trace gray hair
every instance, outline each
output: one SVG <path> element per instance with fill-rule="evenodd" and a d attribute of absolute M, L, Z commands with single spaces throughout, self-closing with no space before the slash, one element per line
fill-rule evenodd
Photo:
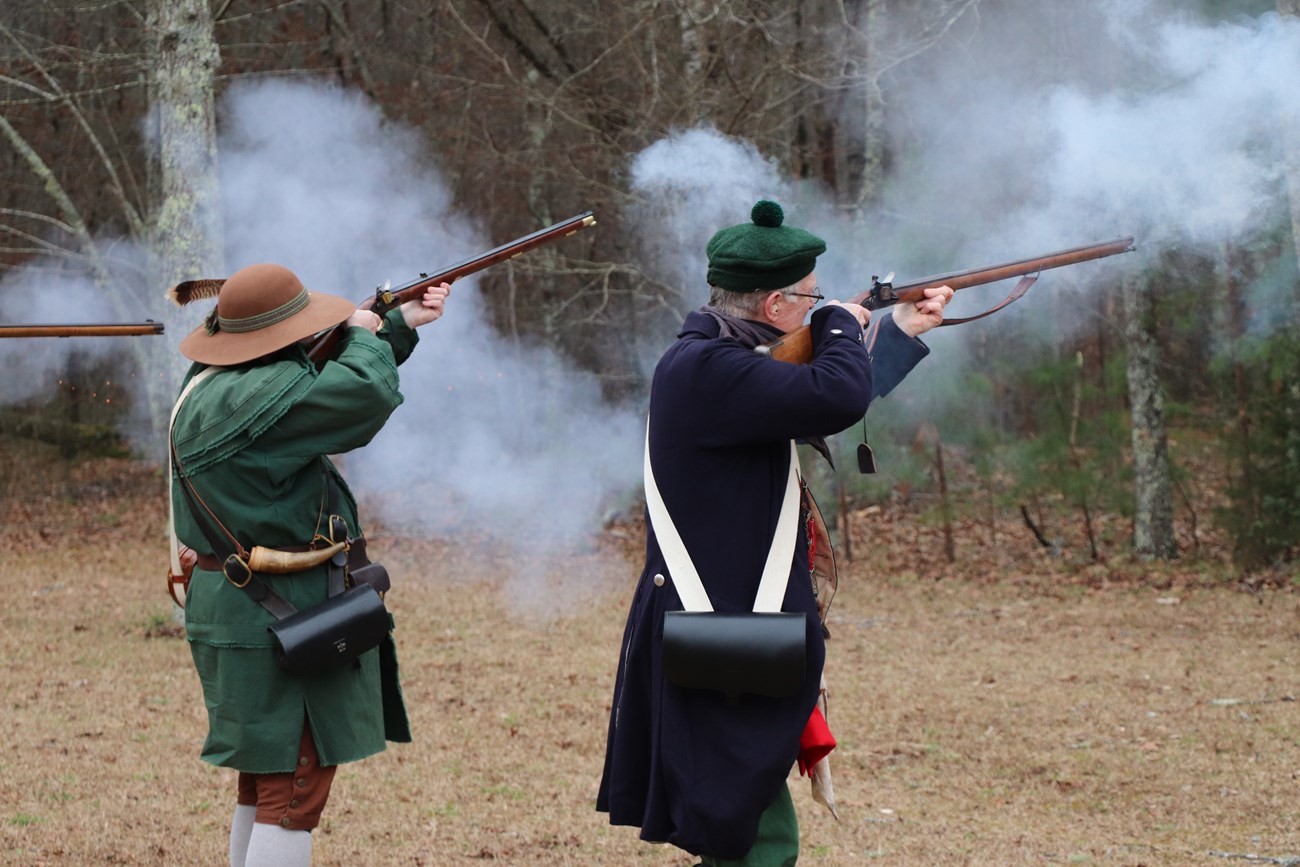
<path fill-rule="evenodd" d="M 772 290 L 766 290 L 755 292 L 737 292 L 710 285 L 710 297 L 707 305 L 723 314 L 745 319 L 761 320 L 764 300 Z M 780 291 L 787 301 L 792 300 L 799 284 L 794 284 L 774 291 Z"/>

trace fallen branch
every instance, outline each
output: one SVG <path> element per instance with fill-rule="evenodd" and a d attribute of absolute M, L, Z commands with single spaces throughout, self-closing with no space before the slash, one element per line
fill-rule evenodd
<path fill-rule="evenodd" d="M 1209 705 L 1218 706 L 1255 705 L 1278 703 L 1296 702 L 1296 697 L 1292 695 L 1286 695 L 1276 698 L 1250 699 L 1226 698 L 1209 699 Z"/>
<path fill-rule="evenodd" d="M 1054 547 L 1033 520 L 1026 505 L 1022 503 L 1020 506 L 1020 511 L 1027 527 L 1031 530 L 1038 541 L 1042 546 L 1054 551 Z"/>
<path fill-rule="evenodd" d="M 1283 867 L 1300 867 L 1300 856 L 1291 856 L 1293 855 L 1275 857 L 1258 855 L 1253 853 L 1234 853 L 1211 850 L 1207 853 L 1209 856 L 1248 861 L 1252 863 L 1279 865 Z"/>

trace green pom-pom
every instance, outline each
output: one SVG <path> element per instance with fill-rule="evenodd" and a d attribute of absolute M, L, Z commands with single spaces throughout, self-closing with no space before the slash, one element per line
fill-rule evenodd
<path fill-rule="evenodd" d="M 782 225 L 784 218 L 783 210 L 777 202 L 769 200 L 761 200 L 753 207 L 751 215 L 752 222 L 756 225 L 765 227 L 776 228 Z"/>

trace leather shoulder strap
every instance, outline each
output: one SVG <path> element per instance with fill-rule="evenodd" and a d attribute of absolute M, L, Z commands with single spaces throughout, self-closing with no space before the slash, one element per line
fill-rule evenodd
<path fill-rule="evenodd" d="M 650 520 L 684 609 L 688 611 L 713 611 L 712 604 L 657 488 L 650 459 L 648 422 L 643 476 Z M 796 444 L 791 439 L 789 474 L 776 529 L 759 585 L 754 607 L 755 612 L 779 612 L 784 598 L 795 546 L 799 493 L 798 474 L 799 466 Z"/>
<path fill-rule="evenodd" d="M 170 544 L 170 562 L 172 574 L 181 575 L 182 569 L 179 558 L 179 546 L 175 530 L 174 500 L 170 488 L 172 483 L 173 467 L 171 440 L 176 418 L 183 403 L 190 393 L 203 381 L 225 368 L 215 366 L 208 366 L 191 378 L 179 395 L 170 413 L 168 439 L 168 470 L 167 474 L 168 494 L 168 525 Z"/>

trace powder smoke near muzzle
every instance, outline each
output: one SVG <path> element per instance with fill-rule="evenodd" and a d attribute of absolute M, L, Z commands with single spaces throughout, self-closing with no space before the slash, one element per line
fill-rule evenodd
<path fill-rule="evenodd" d="M 659 238 L 685 237 L 675 257 L 647 257 L 656 278 L 686 286 L 688 307 L 704 300 L 702 244 L 717 227 L 745 220 L 754 199 L 770 195 L 784 202 L 788 222 L 813 230 L 829 242 L 816 270 L 823 295 L 843 299 L 870 288 L 870 277 L 895 271 L 898 282 L 1009 261 L 1127 235 L 1137 236 L 1137 252 L 1046 273 L 1028 296 L 999 317 L 926 335 L 942 364 L 926 363 L 901 391 L 922 413 L 949 392 L 942 379 L 961 368 L 967 339 L 1013 328 L 1018 338 L 1058 339 L 1104 315 L 1087 287 L 1147 268 L 1168 248 L 1195 249 L 1217 259 L 1225 242 L 1259 233 L 1286 208 L 1285 147 L 1300 160 L 1300 21 L 1270 14 L 1213 25 L 1188 16 L 1175 4 L 1127 0 L 1086 7 L 1063 3 L 1020 3 L 982 11 L 976 26 L 891 73 L 887 103 L 896 156 L 875 208 L 851 218 L 834 210 L 826 192 L 812 183 L 791 183 L 747 144 L 706 127 L 677 132 L 633 158 L 631 177 L 656 222 L 642 231 Z M 972 315 L 1000 300 L 1011 284 L 963 290 L 949 308 L 952 316 Z M 1089 38 L 1068 44 L 1049 38 L 1064 12 L 1076 17 L 1072 32 Z M 1259 285 L 1254 302 L 1265 308 L 1267 286 Z"/>
<path fill-rule="evenodd" d="M 990 255 L 1005 258 L 1128 234 L 1136 235 L 1145 260 L 1170 245 L 1191 245 L 1215 254 L 1224 241 L 1259 229 L 1269 210 L 1285 199 L 1283 144 L 1289 135 L 1285 118 L 1300 113 L 1300 21 L 1271 14 L 1214 25 L 1196 21 L 1167 3 L 1129 2 L 1101 4 L 1088 38 L 1054 68 L 1055 79 L 1043 85 L 1035 73 L 1044 67 L 1043 47 L 1053 18 L 1066 4 L 1041 4 L 1030 14 L 985 20 L 968 56 L 934 56 L 901 87 L 915 130 L 916 170 L 892 177 L 883 211 L 897 215 L 895 236 L 906 240 L 902 254 L 924 246 L 909 225 L 927 226 L 932 248 L 949 260 L 982 261 Z M 979 53 L 999 51 L 996 65 Z"/>
<path fill-rule="evenodd" d="M 56 324 L 118 321 L 118 317 L 105 302 L 102 293 L 88 280 L 53 276 L 36 269 L 22 269 L 8 273 L 0 287 L 0 324 Z M 119 348 L 117 338 L 73 339 L 16 339 L 0 340 L 0 408 L 47 394 L 50 387 L 66 367 L 69 352 L 81 352 L 92 363 Z M 50 285 L 58 282 L 57 291 L 51 291 Z"/>
<path fill-rule="evenodd" d="M 551 556 L 586 545 L 613 511 L 626 508 L 639 480 L 643 419 L 604 406 L 596 377 L 575 370 L 549 349 L 514 342 L 489 328 L 481 311 L 474 276 L 456 283 L 444 318 L 420 330 L 420 345 L 400 371 L 405 402 L 372 444 L 344 458 L 346 476 L 375 525 L 433 536 L 444 534 L 512 548 L 522 555 L 514 597 L 524 606 L 555 609 L 558 603 L 541 601 Z M 277 262 L 295 271 L 308 288 L 360 301 L 388 279 L 397 285 L 490 249 L 509 239 L 492 239 L 455 213 L 449 190 L 428 158 L 418 132 L 384 120 L 378 108 L 362 96 L 324 85 L 273 82 L 232 87 L 221 104 L 220 166 L 225 225 L 227 274 L 257 262 Z M 120 321 L 100 290 L 38 265 L 8 274 L 0 288 L 0 320 L 8 322 Z M 1 403 L 13 403 L 46 392 L 74 350 L 92 359 L 121 347 L 114 339 L 0 341 Z M 148 309 L 170 306 L 159 289 L 139 317 L 167 315 L 172 376 L 177 384 L 189 364 L 174 347 L 207 314 L 212 302 L 197 302 L 181 311 Z M 113 245 L 119 259 L 131 251 L 121 243 Z"/>
<path fill-rule="evenodd" d="M 576 371 L 548 349 L 520 344 L 495 332 L 484 320 L 473 277 L 455 283 L 445 317 L 420 330 L 420 345 L 400 370 L 405 401 L 373 443 L 346 458 L 345 474 L 376 522 L 392 528 L 512 546 L 523 556 L 516 595 L 525 598 L 546 575 L 546 556 L 577 547 L 601 529 L 606 512 L 622 504 L 639 477 L 642 420 L 604 406 L 596 377 Z M 508 241 L 488 238 L 455 215 L 445 183 L 425 161 L 415 132 L 383 121 L 377 108 L 358 96 L 327 87 L 274 83 L 233 90 L 228 99 L 220 149 L 230 271 L 258 261 L 275 261 L 293 269 L 309 288 L 360 300 L 386 279 L 397 285 Z"/>

